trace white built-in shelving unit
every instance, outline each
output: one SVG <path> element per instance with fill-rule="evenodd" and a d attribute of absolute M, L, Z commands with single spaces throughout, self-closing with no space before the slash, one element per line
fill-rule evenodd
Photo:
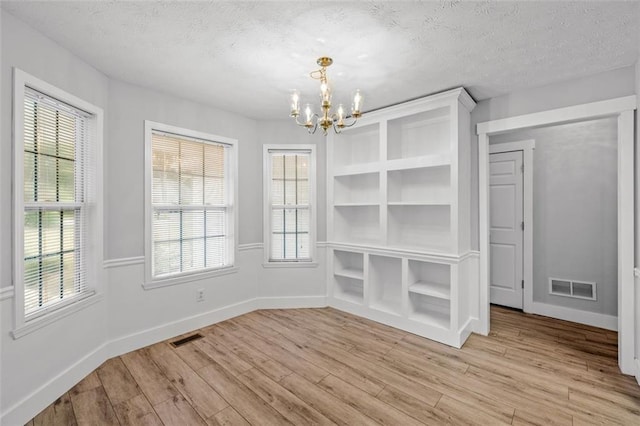
<path fill-rule="evenodd" d="M 446 92 L 368 113 L 355 126 L 328 138 L 328 246 L 330 250 L 328 279 L 330 305 L 460 348 L 473 329 L 479 315 L 469 302 L 477 299 L 479 268 L 478 253 L 470 250 L 470 125 L 469 114 L 476 104 L 462 87 Z"/>

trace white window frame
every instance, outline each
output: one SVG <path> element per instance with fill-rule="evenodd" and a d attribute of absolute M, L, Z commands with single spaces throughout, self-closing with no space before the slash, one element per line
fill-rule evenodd
<path fill-rule="evenodd" d="M 263 264 L 264 267 L 315 267 L 319 264 L 315 261 L 316 257 L 316 239 L 317 227 L 316 223 L 317 211 L 316 195 L 317 191 L 316 166 L 316 146 L 312 144 L 264 144 L 263 149 L 263 250 L 264 255 Z M 309 154 L 309 207 L 310 213 L 309 234 L 309 249 L 310 259 L 271 259 L 271 167 L 270 152 L 297 153 L 302 153 Z"/>
<path fill-rule="evenodd" d="M 235 265 L 238 247 L 238 211 L 237 207 L 238 191 L 238 181 L 237 140 L 225 137 L 166 124 L 145 120 L 144 124 L 145 156 L 145 280 L 142 287 L 147 290 L 169 286 L 237 272 L 238 268 Z M 175 134 L 176 136 L 196 139 L 229 145 L 228 160 L 225 164 L 225 178 L 229 178 L 227 183 L 229 202 L 227 210 L 228 214 L 228 228 L 230 233 L 228 237 L 232 246 L 229 251 L 231 258 L 228 266 L 185 272 L 163 277 L 153 277 L 153 266 L 152 217 L 153 213 L 152 194 L 153 167 L 152 162 L 152 135 L 153 131 Z"/>
<path fill-rule="evenodd" d="M 78 311 L 102 299 L 103 249 L 103 170 L 102 166 L 103 150 L 103 130 L 104 114 L 102 109 L 19 69 L 14 67 L 13 72 L 13 207 L 13 278 L 15 307 L 14 312 L 14 328 L 11 334 L 16 339 Z M 27 319 L 25 315 L 24 302 L 24 201 L 24 103 L 26 86 L 90 114 L 87 138 L 93 150 L 94 174 L 93 186 L 89 189 L 92 199 L 86 203 L 85 207 L 88 211 L 90 224 L 87 229 L 87 244 L 84 255 L 86 259 L 86 277 L 89 291 L 55 304 L 47 308 Z"/>

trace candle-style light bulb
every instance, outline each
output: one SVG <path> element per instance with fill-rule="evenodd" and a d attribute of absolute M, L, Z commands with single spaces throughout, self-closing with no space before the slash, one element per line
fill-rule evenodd
<path fill-rule="evenodd" d="M 291 92 L 290 101 L 290 115 L 294 117 L 298 116 L 300 111 L 300 96 L 299 91 L 295 90 Z"/>
<path fill-rule="evenodd" d="M 337 111 L 337 122 L 338 126 L 343 126 L 344 124 L 345 112 L 343 104 L 339 104 Z"/>
<path fill-rule="evenodd" d="M 352 116 L 357 117 L 361 115 L 361 112 L 364 98 L 359 89 L 354 92 L 352 108 Z"/>
<path fill-rule="evenodd" d="M 331 97 L 331 89 L 327 80 L 323 80 L 320 85 L 320 86 L 321 97 L 323 105 L 330 105 Z"/>
<path fill-rule="evenodd" d="M 305 117 L 305 125 L 307 126 L 311 126 L 313 121 L 314 111 L 313 113 L 313 108 L 311 104 L 306 104 L 305 107 L 304 111 Z"/>

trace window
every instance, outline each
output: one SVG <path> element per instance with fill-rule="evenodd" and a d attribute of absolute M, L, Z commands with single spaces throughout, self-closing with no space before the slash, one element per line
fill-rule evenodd
<path fill-rule="evenodd" d="M 102 255 L 100 249 L 102 245 L 98 190 L 101 182 L 97 160 L 101 151 L 102 110 L 76 98 L 19 70 L 15 70 L 14 106 L 15 128 L 14 199 L 16 311 L 16 330 L 32 320 L 81 300 L 95 293 L 98 286 L 98 270 L 102 268 Z"/>
<path fill-rule="evenodd" d="M 208 271 L 214 271 L 232 267 L 234 260 L 234 220 L 235 178 L 234 147 L 235 141 L 224 138 L 146 121 L 148 160 L 147 169 L 148 183 L 148 246 L 151 259 L 148 263 L 148 283 Z"/>
<path fill-rule="evenodd" d="M 265 209 L 265 252 L 266 262 L 310 262 L 313 257 L 313 249 L 315 241 L 315 147 L 310 145 L 285 146 L 266 145 L 264 149 L 265 165 L 264 187 Z"/>

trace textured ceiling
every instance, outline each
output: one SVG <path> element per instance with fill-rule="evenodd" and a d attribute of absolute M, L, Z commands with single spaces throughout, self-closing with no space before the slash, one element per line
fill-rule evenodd
<path fill-rule="evenodd" d="M 423 2 L 371 1 L 349 2 L 314 1 L 212 2 L 2 2 L 2 8 L 40 31 L 111 77 L 198 101 L 255 118 L 284 118 L 288 116 L 287 94 L 290 89 L 299 88 L 306 98 L 316 101 L 318 83 L 308 77 L 318 56 L 329 55 L 335 59 L 328 75 L 335 88 L 334 102 L 344 100 L 352 89 L 359 88 L 366 94 L 365 110 L 392 104 L 458 86 L 465 86 L 477 100 L 566 79 L 630 65 L 637 60 L 640 22 L 640 2 L 567 2 L 445 1 Z"/>

